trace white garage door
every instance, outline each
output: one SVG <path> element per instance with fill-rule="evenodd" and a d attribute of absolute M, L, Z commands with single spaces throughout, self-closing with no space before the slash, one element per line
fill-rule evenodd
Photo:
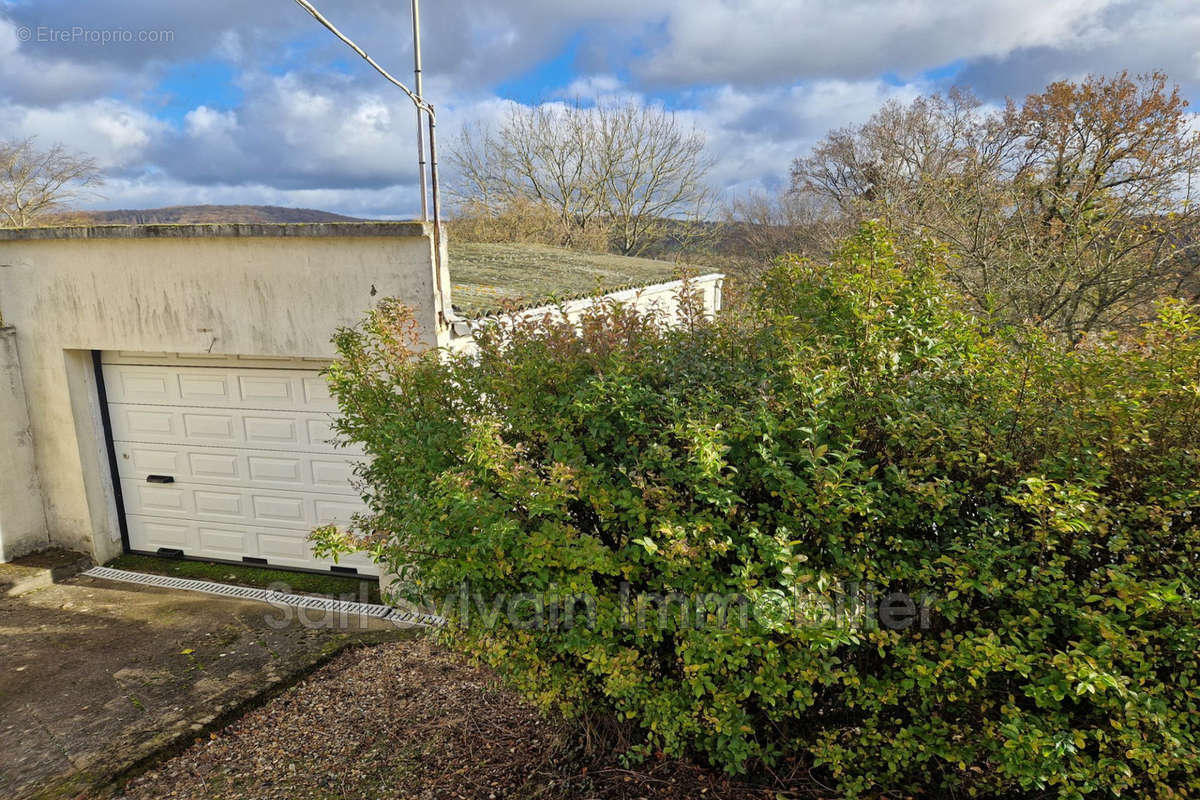
<path fill-rule="evenodd" d="M 307 537 L 315 526 L 345 523 L 364 506 L 349 480 L 359 451 L 334 447 L 331 420 L 336 408 L 323 377 L 316 370 L 116 363 L 106 355 L 102 368 L 131 548 L 138 551 L 181 550 L 185 555 L 212 559 L 258 561 L 292 568 L 329 569 L 333 563 L 313 557 Z M 368 558 L 357 556 L 339 559 L 339 566 L 356 568 L 360 574 L 379 574 Z"/>

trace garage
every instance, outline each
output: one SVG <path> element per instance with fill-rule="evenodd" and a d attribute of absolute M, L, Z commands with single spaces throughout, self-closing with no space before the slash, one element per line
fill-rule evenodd
<path fill-rule="evenodd" d="M 435 227 L 427 222 L 343 222 L 292 224 L 246 223 L 74 226 L 0 230 L 0 389 L 0 450 L 7 458 L 0 476 L 0 562 L 54 545 L 86 554 L 102 565 L 126 551 L 183 553 L 186 557 L 328 571 L 336 565 L 312 558 L 306 536 L 320 523 L 342 523 L 361 503 L 349 480 L 357 454 L 329 445 L 330 416 L 335 410 L 319 371 L 338 355 L 331 338 L 337 330 L 359 324 L 385 298 L 395 298 L 411 309 L 420 350 L 472 351 L 474 323 L 454 314 L 446 250 L 435 246 Z M 611 301 L 670 311 L 678 300 L 679 283 L 610 292 Z M 720 275 L 693 279 L 711 311 L 719 307 Z M 364 556 L 336 564 L 375 576 L 379 569 Z M 573 320 L 594 300 L 586 298 L 564 304 Z"/>
<path fill-rule="evenodd" d="M 307 538 L 313 528 L 327 524 L 344 525 L 364 506 L 351 482 L 353 467 L 362 452 L 334 445 L 331 423 L 337 409 L 317 364 L 285 360 L 274 361 L 104 352 L 100 360 L 112 453 L 130 551 L 316 570 L 378 575 L 375 565 L 363 555 L 340 559 L 338 565 L 313 557 Z"/>

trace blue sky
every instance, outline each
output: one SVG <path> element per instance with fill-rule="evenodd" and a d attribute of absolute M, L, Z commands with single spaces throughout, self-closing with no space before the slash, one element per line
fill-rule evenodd
<path fill-rule="evenodd" d="M 427 96 L 438 105 L 445 147 L 463 124 L 500 119 L 509 104 L 620 100 L 665 106 L 704 133 L 715 161 L 713 187 L 728 196 L 781 185 L 791 163 L 828 130 L 863 120 L 883 103 L 962 84 L 990 103 L 1035 91 L 1053 80 L 1100 72 L 1165 70 L 1191 100 L 1200 102 L 1200 4 L 1190 0 L 610 0 L 446 0 L 423 7 Z M 86 204 L 101 209 L 203 203 L 262 203 L 320 208 L 371 217 L 408 217 L 416 211 L 413 114 L 409 102 L 315 24 L 292 0 L 175 0 L 166 4 L 121 0 L 0 0 L 0 138 L 35 136 L 45 145 L 58 142 L 94 156 L 108 173 L 106 186 Z M 321 10 L 398 76 L 411 75 L 409 4 L 379 0 L 319 0 Z"/>

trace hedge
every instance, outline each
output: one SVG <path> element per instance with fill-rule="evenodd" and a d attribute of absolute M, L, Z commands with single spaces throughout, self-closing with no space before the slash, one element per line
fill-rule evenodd
<path fill-rule="evenodd" d="M 902 794 L 1045 797 L 1188 797 L 1200 787 L 1200 672 L 1196 566 L 1200 540 L 1200 321 L 1196 308 L 1169 302 L 1138 337 L 1065 345 L 1032 327 L 996 329 L 970 315 L 943 279 L 943 254 L 935 247 L 900 254 L 885 230 L 868 225 L 827 265 L 783 259 L 746 302 L 710 321 L 689 301 L 676 320 L 602 302 L 578 324 L 554 315 L 484 330 L 475 356 L 420 352 L 406 309 L 390 302 L 335 338 L 341 357 L 328 374 L 342 411 L 338 430 L 373 457 L 360 476 L 369 511 L 347 536 L 327 528 L 315 535 L 321 552 L 364 546 L 399 576 L 406 599 L 431 604 L 451 618 L 445 637 L 495 667 L 533 701 L 606 730 L 628 758 L 690 755 L 737 774 L 763 775 L 801 764 L 848 797 Z"/>

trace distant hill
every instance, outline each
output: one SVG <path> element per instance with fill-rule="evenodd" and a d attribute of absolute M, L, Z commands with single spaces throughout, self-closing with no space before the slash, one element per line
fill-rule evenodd
<path fill-rule="evenodd" d="M 305 223 L 328 222 L 357 222 L 363 219 L 317 210 L 269 206 L 237 205 L 198 205 L 194 206 L 176 206 L 152 209 L 97 211 L 74 211 L 59 213 L 41 220 L 39 224 L 155 224 L 222 223 L 230 222 L 249 223 Z"/>

